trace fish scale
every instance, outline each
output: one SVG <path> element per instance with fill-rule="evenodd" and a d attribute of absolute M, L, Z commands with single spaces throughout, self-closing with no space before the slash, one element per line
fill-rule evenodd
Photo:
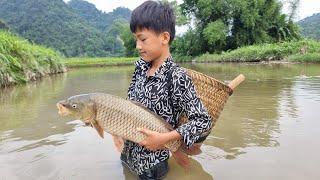
<path fill-rule="evenodd" d="M 104 130 L 111 134 L 116 135 L 135 142 L 140 142 L 146 138 L 146 135 L 142 133 L 137 131 L 137 128 L 144 128 L 148 129 L 162 133 L 170 132 L 171 130 L 161 117 L 158 116 L 149 110 L 136 104 L 131 101 L 120 98 L 112 95 L 100 93 L 95 93 L 90 95 L 90 99 L 94 102 L 97 111 L 96 116 L 96 120 L 100 126 L 101 125 Z M 182 143 L 181 139 L 176 141 L 172 141 L 164 146 L 174 153 L 180 147 Z"/>

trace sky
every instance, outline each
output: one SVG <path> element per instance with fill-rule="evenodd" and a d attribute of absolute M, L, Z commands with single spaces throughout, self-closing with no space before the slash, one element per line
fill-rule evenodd
<path fill-rule="evenodd" d="M 97 9 L 101 10 L 105 12 L 110 12 L 114 9 L 121 6 L 126 7 L 132 10 L 141 4 L 141 3 L 145 1 L 146 0 L 85 0 L 93 4 L 97 7 Z M 312 15 L 315 13 L 320 13 L 320 0 L 300 0 L 300 6 L 298 10 L 296 20 L 300 20 L 304 18 Z M 183 0 L 179 0 L 176 2 L 180 3 L 184 1 Z M 286 13 L 287 12 L 286 8 L 284 8 L 284 12 Z M 64 0 L 67 1 L 69 0 Z"/>

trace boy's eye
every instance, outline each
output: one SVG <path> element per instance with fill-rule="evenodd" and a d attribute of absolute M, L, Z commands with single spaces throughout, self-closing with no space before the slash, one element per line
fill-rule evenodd
<path fill-rule="evenodd" d="M 147 39 L 143 39 L 140 41 L 145 41 Z"/>

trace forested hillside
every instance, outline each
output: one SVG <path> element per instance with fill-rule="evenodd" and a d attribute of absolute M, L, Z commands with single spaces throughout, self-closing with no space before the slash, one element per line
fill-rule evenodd
<path fill-rule="evenodd" d="M 71 0 L 68 4 L 70 8 L 74 10 L 75 12 L 89 23 L 96 27 L 97 28 L 103 31 L 106 31 L 115 20 L 122 19 L 126 20 L 128 22 L 130 18 L 131 13 L 130 9 L 118 7 L 114 11 L 109 13 L 105 13 L 99 10 L 92 4 L 86 1 L 82 0 Z"/>
<path fill-rule="evenodd" d="M 301 29 L 301 33 L 304 37 L 309 38 L 320 40 L 320 13 L 317 13 L 298 22 L 299 25 Z"/>
<path fill-rule="evenodd" d="M 0 17 L 11 30 L 19 34 L 23 37 L 33 42 L 53 48 L 59 51 L 67 57 L 74 56 L 113 56 L 120 55 L 125 51 L 120 40 L 114 40 L 114 37 L 108 37 L 108 28 L 112 27 L 114 22 L 120 23 L 117 18 L 121 18 L 121 22 L 128 21 L 130 14 L 130 10 L 123 8 L 118 8 L 113 12 L 108 14 L 98 11 L 93 4 L 78 0 L 74 0 L 67 4 L 62 0 L 52 0 L 48 1 L 38 0 L 0 0 Z M 90 9 L 95 18 L 85 17 L 83 12 Z M 79 2 L 79 6 L 75 5 Z"/>

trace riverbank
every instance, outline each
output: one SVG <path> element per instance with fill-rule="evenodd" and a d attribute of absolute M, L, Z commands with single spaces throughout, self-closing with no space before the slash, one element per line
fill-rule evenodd
<path fill-rule="evenodd" d="M 320 63 L 320 42 L 315 41 L 311 40 L 301 40 L 303 41 L 287 42 L 272 44 L 267 44 L 248 46 L 237 49 L 232 51 L 226 52 L 219 54 L 204 54 L 200 56 L 196 57 L 191 57 L 179 56 L 173 55 L 176 62 L 243 62 L 276 62 L 307 62 Z M 83 57 L 79 58 L 75 57 L 76 58 L 67 58 L 63 60 L 63 61 L 67 67 L 92 67 L 103 66 L 126 65 L 132 65 L 139 57 L 114 57 L 92 58 L 87 58 Z"/>
<path fill-rule="evenodd" d="M 308 53 L 306 54 L 298 54 L 289 56 L 288 59 L 289 61 L 302 62 L 318 63 L 320 63 L 320 53 Z"/>
<path fill-rule="evenodd" d="M 255 45 L 243 47 L 232 51 L 224 52 L 220 54 L 205 54 L 200 56 L 193 59 L 193 61 L 200 62 L 250 62 L 273 61 L 282 61 L 280 60 L 303 62 L 320 62 L 320 42 L 312 40 L 301 40 L 303 41 L 283 42 L 284 43 L 267 44 Z"/>
<path fill-rule="evenodd" d="M 138 58 L 139 57 L 102 57 L 98 58 L 80 57 L 75 57 L 73 58 L 67 58 L 63 60 L 63 62 L 66 66 L 70 68 L 83 67 L 88 67 L 107 66 L 128 65 L 133 65 L 134 63 Z"/>
<path fill-rule="evenodd" d="M 39 79 L 45 75 L 58 73 L 65 72 L 65 68 L 62 62 L 61 56 L 56 52 L 54 50 L 30 43 L 26 40 L 19 37 L 7 31 L 0 31 L 0 87 L 8 86 L 13 84 L 17 84 L 24 83 L 30 81 Z"/>

